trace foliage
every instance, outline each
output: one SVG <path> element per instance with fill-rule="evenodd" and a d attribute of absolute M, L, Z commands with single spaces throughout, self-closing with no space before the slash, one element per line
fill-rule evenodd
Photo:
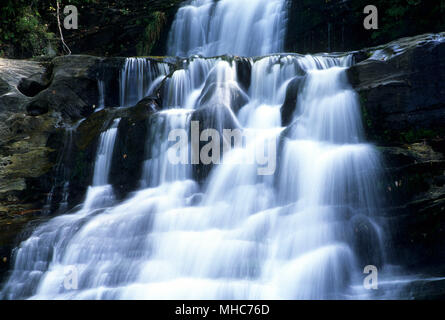
<path fill-rule="evenodd" d="M 49 41 L 54 40 L 54 34 L 48 31 L 48 25 L 43 22 L 40 14 L 34 1 L 28 0 L 6 0 L 0 12 L 0 56 L 3 55 L 5 50 L 14 50 L 14 55 L 20 57 L 25 56 L 43 54 L 48 45 Z"/>
<path fill-rule="evenodd" d="M 386 1 L 378 0 L 378 5 L 380 17 L 379 29 L 372 33 L 372 39 L 377 40 L 376 44 L 396 39 L 396 38 L 430 32 L 436 32 L 443 31 L 445 27 L 444 19 L 445 13 L 445 1 L 417 0 L 396 0 Z"/>
<path fill-rule="evenodd" d="M 161 36 L 161 32 L 167 20 L 165 12 L 156 11 L 148 18 L 144 18 L 144 22 L 146 26 L 144 30 L 143 39 L 138 43 L 137 48 L 137 54 L 141 56 L 146 55 L 150 55 L 153 49 Z"/>

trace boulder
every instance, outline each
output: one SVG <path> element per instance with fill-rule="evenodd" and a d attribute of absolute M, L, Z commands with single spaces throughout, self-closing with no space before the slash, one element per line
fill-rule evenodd
<path fill-rule="evenodd" d="M 45 74 L 46 70 L 44 65 L 38 62 L 33 61 L 4 59 L 0 58 L 0 113 L 7 111 L 12 112 L 23 111 L 25 105 L 29 99 L 29 98 L 20 92 L 17 88 L 21 80 L 28 78 L 34 75 L 41 75 Z"/>
<path fill-rule="evenodd" d="M 26 106 L 27 113 L 34 116 L 44 114 L 51 110 L 61 112 L 63 116 L 72 121 L 76 121 L 91 114 L 98 104 L 98 79 L 97 74 L 93 71 L 96 66 L 101 63 L 101 59 L 96 57 L 77 55 L 58 57 L 52 61 L 53 71 L 51 79 L 51 83 L 48 88 L 42 91 L 32 98 Z"/>
<path fill-rule="evenodd" d="M 38 73 L 39 74 L 35 74 L 28 78 L 23 78 L 19 83 L 17 87 L 18 90 L 25 95 L 29 97 L 33 97 L 48 87 L 50 83 L 50 79 L 48 78 L 46 74 L 42 74 Z"/>
<path fill-rule="evenodd" d="M 134 191 L 139 187 L 143 169 L 143 165 L 147 152 L 147 138 L 149 131 L 152 116 L 160 109 L 157 103 L 153 98 L 147 97 L 140 101 L 136 106 L 117 113 L 116 117 L 120 118 L 113 157 L 110 172 L 110 182 L 113 186 L 117 197 L 122 199 L 130 192 Z"/>
<path fill-rule="evenodd" d="M 443 132 L 445 120 L 445 69 L 445 33 L 426 35 L 398 40 L 383 46 L 367 49 L 370 58 L 351 67 L 347 72 L 351 83 L 360 95 L 365 125 L 369 140 L 380 143 L 390 143 L 394 141 L 403 141 L 410 142 L 405 138 L 414 138 L 430 137 Z"/>
<path fill-rule="evenodd" d="M 290 81 L 287 87 L 286 92 L 286 97 L 284 102 L 281 108 L 281 112 L 282 126 L 288 126 L 291 122 L 296 109 L 297 100 L 299 91 L 300 91 L 301 87 L 305 80 L 305 76 L 297 76 Z"/>
<path fill-rule="evenodd" d="M 240 58 L 235 60 L 237 73 L 237 78 L 238 82 L 243 90 L 247 93 L 250 88 L 251 83 L 252 67 L 252 60 L 248 58 Z"/>
<path fill-rule="evenodd" d="M 152 96 L 150 96 L 144 98 L 137 103 L 134 109 L 136 111 L 143 117 L 144 117 L 144 115 L 159 111 L 161 109 L 157 98 Z"/>

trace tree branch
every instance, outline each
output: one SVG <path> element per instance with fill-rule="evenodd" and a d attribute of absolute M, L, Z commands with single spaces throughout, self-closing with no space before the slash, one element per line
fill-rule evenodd
<path fill-rule="evenodd" d="M 57 14 L 58 26 L 62 43 L 63 45 L 63 49 L 69 54 L 67 55 L 71 55 L 71 51 L 69 47 L 67 45 L 64 40 L 61 24 L 60 17 L 60 5 L 58 0 L 57 3 Z"/>

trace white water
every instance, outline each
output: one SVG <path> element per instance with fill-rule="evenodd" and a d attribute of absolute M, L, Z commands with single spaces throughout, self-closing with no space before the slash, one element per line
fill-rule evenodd
<path fill-rule="evenodd" d="M 108 184 L 108 176 L 110 169 L 111 163 L 118 126 L 120 119 L 115 119 L 110 129 L 102 133 L 100 137 L 98 151 L 97 150 L 96 160 L 94 168 L 93 186 L 102 186 Z"/>
<path fill-rule="evenodd" d="M 370 145 L 363 144 L 357 97 L 347 83 L 343 73 L 350 60 L 318 57 L 270 56 L 253 63 L 252 82 L 248 101 L 238 114 L 238 121 L 248 133 L 258 137 L 254 143 L 225 155 L 226 164 L 215 167 L 203 188 L 193 181 L 190 166 L 176 166 L 169 163 L 166 156 L 168 145 L 166 137 L 171 129 L 188 128 L 192 110 L 178 107 L 159 113 L 153 122 L 147 144 L 154 156 L 146 161 L 140 191 L 122 203 L 113 205 L 111 187 L 106 184 L 117 123 L 102 134 L 96 162 L 93 185 L 82 208 L 77 213 L 56 218 L 36 230 L 31 238 L 21 244 L 17 254 L 14 272 L 3 292 L 6 297 L 105 299 L 173 298 L 182 299 L 314 299 L 364 297 L 353 285 L 360 281 L 361 270 L 350 235 L 353 216 L 363 216 L 370 221 L 379 204 L 376 189 L 379 166 L 378 156 Z M 297 105 L 298 112 L 278 155 L 278 172 L 273 176 L 258 176 L 255 164 L 231 162 L 231 158 L 243 159 L 253 152 L 257 141 L 276 138 L 284 131 L 280 126 L 280 109 L 289 80 L 302 72 L 308 75 Z M 199 61 L 179 73 L 183 76 L 192 74 L 197 63 L 209 67 L 199 75 L 183 80 L 194 84 L 178 100 L 181 104 L 212 81 L 229 83 L 237 80 L 235 64 L 213 59 Z M 62 285 L 67 268 L 75 266 L 79 273 L 79 290 L 66 290 Z"/>
<path fill-rule="evenodd" d="M 190 56 L 196 54 L 210 57 L 219 55 L 228 54 L 243 56 L 256 56 L 279 52 L 283 51 L 284 39 L 284 34 L 286 30 L 286 0 L 221 0 L 216 2 L 212 0 L 195 0 L 180 8 L 177 14 L 170 33 L 168 54 L 174 56 Z"/>
<path fill-rule="evenodd" d="M 169 73 L 169 65 L 165 63 L 160 63 L 154 62 L 148 59 L 140 58 L 128 58 L 121 72 L 120 79 L 120 106 L 125 107 L 133 106 L 145 97 L 151 95 L 155 85 L 159 84 L 162 79 Z"/>
<path fill-rule="evenodd" d="M 106 95 L 105 88 L 105 82 L 102 80 L 98 80 L 98 90 L 99 94 L 98 105 L 95 111 L 99 111 L 105 108 L 105 93 Z"/>
<path fill-rule="evenodd" d="M 141 189 L 124 201 L 116 204 L 111 187 L 107 184 L 116 129 L 115 125 L 102 134 L 94 172 L 94 181 L 79 212 L 58 217 L 39 227 L 17 249 L 13 272 L 1 294 L 3 298 L 60 299 L 340 299 L 368 297 L 361 287 L 363 265 L 378 264 L 379 257 L 360 258 L 354 235 L 355 221 L 364 221 L 375 236 L 368 239 L 369 245 L 380 247 L 383 234 L 372 218 L 378 209 L 379 158 L 372 146 L 364 143 L 357 96 L 346 81 L 345 69 L 351 62 L 349 57 L 339 58 L 284 55 L 274 55 L 251 61 L 252 71 L 250 90 L 243 92 L 235 60 L 196 58 L 184 61 L 183 69 L 174 72 L 164 86 L 164 110 L 151 118 L 146 146 L 147 157 L 141 178 Z M 262 43 L 255 35 L 265 25 L 272 26 L 285 1 L 238 1 L 220 0 L 211 21 L 228 35 L 203 40 L 187 39 L 185 47 L 172 44 L 171 50 L 178 54 L 196 52 L 211 55 L 229 50 L 226 41 L 233 41 L 229 53 L 260 54 L 279 50 L 283 37 L 275 33 Z M 204 107 L 213 125 L 219 129 L 227 124 L 227 117 L 253 139 L 224 156 L 224 164 L 214 167 L 203 186 L 194 181 L 191 166 L 170 164 L 166 156 L 168 132 L 173 129 L 188 129 L 193 111 Z M 121 106 L 131 105 L 148 93 L 160 82 L 143 59 L 128 59 L 121 78 Z M 258 176 L 258 165 L 247 161 L 262 142 L 279 140 L 275 175 Z M 287 86 L 294 76 L 306 76 L 300 91 L 292 126 L 281 128 L 280 108 L 285 99 Z M 195 1 L 178 13 L 174 30 L 182 19 L 196 19 L 201 24 L 212 4 L 208 1 Z M 77 290 L 70 290 L 63 286 L 66 276 L 74 267 L 79 278 Z M 238 112 L 231 110 L 237 102 L 234 96 L 241 96 L 244 104 Z M 205 26 L 206 34 L 218 33 L 214 26 Z M 252 41 L 247 40 L 244 27 L 252 32 Z M 228 37 L 238 33 L 241 40 Z M 176 30 L 174 39 L 182 35 Z"/>

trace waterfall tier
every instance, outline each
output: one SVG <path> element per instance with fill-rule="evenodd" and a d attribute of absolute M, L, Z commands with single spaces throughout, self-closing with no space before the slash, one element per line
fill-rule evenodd
<path fill-rule="evenodd" d="M 281 52 L 283 49 L 287 15 L 286 0 L 222 0 L 216 2 L 212 0 L 195 0 L 179 9 L 172 27 L 169 38 L 168 54 L 174 56 L 190 56 L 196 54 L 210 57 L 226 54 L 230 54 L 242 56 L 257 56 Z"/>

